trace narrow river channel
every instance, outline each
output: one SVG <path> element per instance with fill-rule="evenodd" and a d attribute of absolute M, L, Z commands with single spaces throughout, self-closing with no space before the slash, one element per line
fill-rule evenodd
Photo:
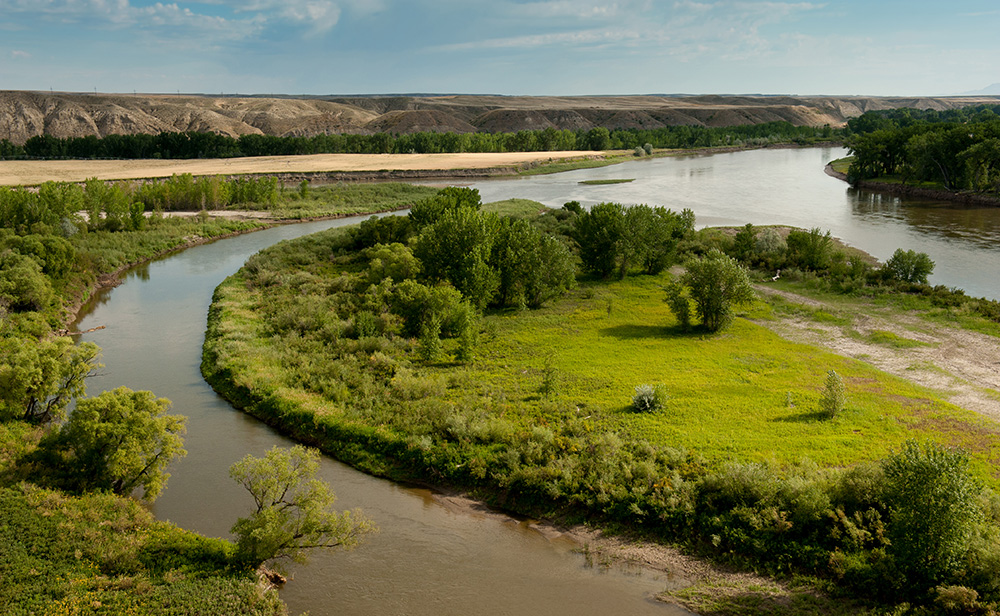
<path fill-rule="evenodd" d="M 294 578 L 281 593 L 294 614 L 307 610 L 313 615 L 514 615 L 535 613 L 582 616 L 592 614 L 675 615 L 687 612 L 652 600 L 652 595 L 678 581 L 639 571 L 592 569 L 569 541 L 545 537 L 527 522 L 450 507 L 431 493 L 372 478 L 326 458 L 320 473 L 338 492 L 338 509 L 362 508 L 382 530 L 354 552 L 318 553 L 309 565 L 293 569 Z M 692 208 L 701 224 L 786 224 L 809 228 L 817 226 L 885 260 L 899 246 L 929 253 L 938 265 L 932 282 L 962 287 L 972 294 L 1000 298 L 1000 209 L 959 208 L 945 204 L 909 202 L 848 189 L 844 183 L 823 174 L 823 164 L 844 154 L 840 149 L 791 149 L 638 161 L 605 168 L 529 178 L 475 183 L 486 201 L 516 197 L 531 198 L 555 207 L 574 199 L 588 205 L 602 201 L 664 205 L 676 210 Z M 188 416 L 187 457 L 174 464 L 168 487 L 153 508 L 158 517 L 210 536 L 227 536 L 234 519 L 249 512 L 251 499 L 228 476 L 228 466 L 248 453 L 259 455 L 274 445 L 288 446 L 292 443 L 257 421 L 234 410 L 202 380 L 199 367 L 207 313 L 214 288 L 256 252 L 278 241 L 357 222 L 358 218 L 284 226 L 199 246 L 132 270 L 120 287 L 96 297 L 76 326 L 80 329 L 107 326 L 83 337 L 102 346 L 105 368 L 87 384 L 90 395 L 122 385 L 150 391 L 173 400 L 173 412 Z M 601 186 L 580 185 L 583 179 L 635 178 L 632 183 Z"/>
<path fill-rule="evenodd" d="M 484 512 L 470 512 L 449 507 L 427 490 L 405 487 L 360 473 L 328 458 L 323 461 L 320 475 L 334 486 L 340 509 L 361 508 L 381 530 L 355 551 L 318 553 L 308 565 L 293 569 L 294 578 L 281 593 L 294 615 L 307 610 L 313 615 L 519 615 L 536 613 L 557 616 L 619 613 L 670 616 L 689 613 L 651 598 L 675 581 L 637 570 L 591 568 L 572 542 L 547 538 L 526 523 Z M 188 416 L 187 456 L 172 466 L 168 487 L 153 506 L 157 517 L 210 536 L 227 536 L 234 519 L 249 512 L 253 501 L 228 476 L 228 466 L 248 453 L 260 455 L 273 446 L 294 444 L 254 419 L 234 410 L 203 381 L 199 368 L 207 314 L 214 288 L 254 253 L 278 241 L 357 222 L 359 218 L 284 226 L 199 246 L 132 270 L 122 285 L 97 297 L 77 326 L 82 330 L 103 325 L 107 328 L 84 336 L 102 347 L 105 368 L 87 384 L 90 395 L 122 385 L 150 391 L 173 400 L 172 412 Z"/>

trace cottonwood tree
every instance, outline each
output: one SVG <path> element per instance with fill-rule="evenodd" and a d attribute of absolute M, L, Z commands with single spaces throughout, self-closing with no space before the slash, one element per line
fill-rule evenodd
<path fill-rule="evenodd" d="M 887 278 L 904 282 L 927 284 L 928 276 L 933 272 L 935 264 L 926 253 L 918 253 L 912 250 L 905 250 L 898 248 L 884 265 L 884 272 Z"/>
<path fill-rule="evenodd" d="M 336 498 L 328 484 L 316 478 L 319 462 L 319 452 L 298 445 L 288 449 L 274 447 L 262 457 L 247 456 L 230 467 L 230 476 L 249 491 L 254 500 L 255 510 L 247 517 L 238 519 L 230 531 L 236 536 L 238 554 L 249 566 L 258 567 L 267 561 L 289 560 L 305 563 L 307 550 L 321 548 L 352 548 L 365 535 L 374 531 L 374 525 L 358 512 L 336 512 L 331 510 Z"/>
<path fill-rule="evenodd" d="M 171 476 L 165 470 L 171 461 L 186 454 L 182 446 L 186 417 L 166 414 L 171 402 L 164 398 L 156 398 L 150 391 L 134 391 L 124 386 L 91 398 L 79 399 L 67 422 L 43 441 L 40 448 L 57 457 L 64 472 L 63 481 L 68 488 L 80 491 L 108 490 L 120 495 L 127 495 L 140 488 L 144 500 L 154 500 Z"/>
<path fill-rule="evenodd" d="M 95 344 L 87 342 L 76 345 L 69 338 L 58 338 L 54 340 L 41 342 L 32 339 L 16 337 L 0 338 L 0 419 L 18 419 L 38 424 L 42 424 L 61 419 L 68 404 L 76 397 L 83 395 L 85 388 L 84 380 L 101 366 L 97 360 L 100 349 Z"/>
<path fill-rule="evenodd" d="M 752 302 L 756 297 L 746 268 L 717 249 L 713 249 L 704 257 L 696 258 L 687 262 L 686 271 L 681 278 L 681 282 L 691 289 L 691 297 L 695 303 L 697 313 L 704 328 L 712 332 L 720 330 L 731 321 L 734 307 Z"/>

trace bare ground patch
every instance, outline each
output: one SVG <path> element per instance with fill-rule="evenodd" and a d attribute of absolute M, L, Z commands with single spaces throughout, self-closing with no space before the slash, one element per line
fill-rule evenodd
<path fill-rule="evenodd" d="M 799 316 L 758 322 L 787 339 L 822 347 L 839 354 L 864 361 L 883 371 L 937 391 L 949 402 L 1000 422 L 1000 339 L 960 328 L 931 323 L 917 316 L 884 310 L 868 305 L 862 313 L 853 314 L 849 326 Z M 757 284 L 757 290 L 764 295 L 780 296 L 786 301 L 816 310 L 836 311 L 835 307 L 814 299 Z M 883 342 L 886 331 L 904 344 L 897 346 Z"/>

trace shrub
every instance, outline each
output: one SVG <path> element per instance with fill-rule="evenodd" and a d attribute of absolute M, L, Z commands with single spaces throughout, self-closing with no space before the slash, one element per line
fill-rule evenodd
<path fill-rule="evenodd" d="M 922 594 L 939 585 L 949 583 L 956 579 L 963 567 L 981 516 L 977 501 L 981 492 L 981 487 L 970 471 L 968 453 L 931 443 L 921 446 L 909 440 L 901 450 L 890 455 L 882 463 L 885 477 L 884 492 L 890 515 L 888 534 L 890 543 L 887 549 L 903 576 L 904 592 Z"/>
<path fill-rule="evenodd" d="M 667 393 L 662 385 L 655 385 L 643 384 L 635 387 L 635 392 L 632 398 L 632 407 L 639 412 L 655 412 L 661 410 L 664 406 L 668 397 Z"/>
<path fill-rule="evenodd" d="M 823 414 L 832 419 L 842 411 L 845 403 L 845 388 L 842 379 L 837 372 L 833 370 L 828 370 L 824 391 L 820 399 L 820 409 Z"/>
<path fill-rule="evenodd" d="M 713 332 L 720 330 L 732 320 L 734 307 L 754 300 L 756 295 L 750 282 L 746 268 L 717 249 L 712 249 L 706 257 L 693 259 L 686 264 L 687 269 L 681 281 L 689 287 L 703 325 L 708 331 Z"/>
<path fill-rule="evenodd" d="M 917 253 L 912 250 L 905 250 L 898 248 L 886 263 L 883 269 L 884 274 L 887 279 L 910 283 L 927 284 L 928 277 L 933 271 L 935 264 L 926 253 Z"/>

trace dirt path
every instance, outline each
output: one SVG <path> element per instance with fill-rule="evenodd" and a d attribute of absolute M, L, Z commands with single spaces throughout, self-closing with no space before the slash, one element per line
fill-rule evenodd
<path fill-rule="evenodd" d="M 194 175 L 282 174 L 333 172 L 375 172 L 391 170 L 408 171 L 478 169 L 514 167 L 553 160 L 593 157 L 603 153 L 587 151 L 555 152 L 420 154 L 327 154 L 292 156 L 272 156 L 219 159 L 165 160 L 110 160 L 0 161 L 0 185 L 37 185 L 46 181 L 79 182 L 94 177 L 105 180 L 155 178 L 187 173 Z"/>
<path fill-rule="evenodd" d="M 787 339 L 826 348 L 836 353 L 863 361 L 891 374 L 938 391 L 951 403 L 1000 421 L 1000 339 L 976 332 L 929 322 L 919 317 L 866 305 L 863 313 L 853 314 L 849 325 L 843 325 L 802 317 L 791 317 L 758 322 Z M 757 289 L 762 295 L 779 296 L 786 301 L 811 309 L 836 313 L 841 312 L 836 307 L 807 297 L 757 284 Z M 898 336 L 906 346 L 899 346 L 885 341 L 885 331 Z"/>

